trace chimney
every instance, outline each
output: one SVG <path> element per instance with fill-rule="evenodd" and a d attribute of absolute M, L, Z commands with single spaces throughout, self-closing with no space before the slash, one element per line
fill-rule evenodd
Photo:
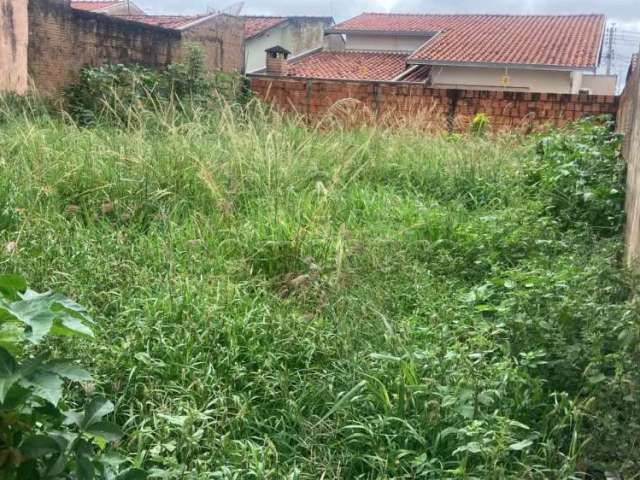
<path fill-rule="evenodd" d="M 266 50 L 267 57 L 266 58 L 266 72 L 268 75 L 283 76 L 287 76 L 289 71 L 288 56 L 292 53 L 281 46 L 275 46 Z"/>

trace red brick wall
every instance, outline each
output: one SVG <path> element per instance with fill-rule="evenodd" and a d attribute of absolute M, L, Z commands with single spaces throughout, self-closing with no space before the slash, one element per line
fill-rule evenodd
<path fill-rule="evenodd" d="M 520 127 L 537 129 L 548 125 L 562 125 L 586 115 L 603 114 L 616 114 L 618 107 L 618 97 L 608 96 L 570 95 L 536 93 L 435 89 L 419 84 L 404 84 L 389 82 L 340 81 L 252 76 L 250 80 L 251 88 L 257 96 L 286 112 L 294 112 L 315 120 L 348 114 L 351 118 L 360 116 L 387 123 L 403 123 L 426 128 L 465 130 L 476 114 L 483 113 L 489 117 L 492 126 L 496 131 Z"/>
<path fill-rule="evenodd" d="M 36 88 L 44 94 L 53 94 L 75 79 L 82 67 L 87 64 L 96 65 L 107 63 L 137 63 L 155 68 L 165 66 L 173 60 L 172 56 L 180 41 L 180 33 L 114 18 L 95 13 L 75 10 L 56 1 L 48 0 L 29 0 L 29 41 L 28 54 L 29 74 Z"/>
<path fill-rule="evenodd" d="M 44 94 L 55 94 L 76 78 L 82 67 L 86 65 L 119 64 L 138 64 L 159 69 L 183 59 L 186 43 L 198 43 L 202 45 L 205 55 L 205 64 L 210 71 L 220 71 L 233 72 L 242 70 L 244 55 L 243 48 L 244 20 L 239 17 L 220 15 L 184 31 L 171 30 L 136 22 L 132 22 L 101 14 L 72 9 L 61 0 L 28 0 L 29 27 L 28 62 L 29 74 L 36 88 Z"/>

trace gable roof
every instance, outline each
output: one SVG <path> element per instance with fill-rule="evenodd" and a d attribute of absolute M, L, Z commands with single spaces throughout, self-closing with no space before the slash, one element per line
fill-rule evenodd
<path fill-rule="evenodd" d="M 213 14 L 191 15 L 117 15 L 116 17 L 128 20 L 169 29 L 180 30 L 186 29 L 196 23 L 218 16 L 218 12 Z"/>
<path fill-rule="evenodd" d="M 123 3 L 122 0 L 107 0 L 95 1 L 79 0 L 75 0 L 70 3 L 71 7 L 78 10 L 95 11 L 106 9 Z"/>
<path fill-rule="evenodd" d="M 259 35 L 283 23 L 287 20 L 287 17 L 273 16 L 245 16 L 245 38 L 249 39 Z"/>
<path fill-rule="evenodd" d="M 293 76 L 330 79 L 355 80 L 392 80 L 406 70 L 406 63 L 407 55 L 403 54 L 384 52 L 369 52 L 347 51 L 336 52 L 332 51 L 319 51 L 319 52 L 293 59 L 289 66 L 289 75 Z"/>
<path fill-rule="evenodd" d="M 593 69 L 598 66 L 606 18 L 601 15 L 448 15 L 363 13 L 330 29 L 326 33 L 369 33 L 403 35 L 425 35 L 425 43 L 408 58 L 408 63 L 443 64 L 487 64 L 553 67 L 572 69 Z"/>

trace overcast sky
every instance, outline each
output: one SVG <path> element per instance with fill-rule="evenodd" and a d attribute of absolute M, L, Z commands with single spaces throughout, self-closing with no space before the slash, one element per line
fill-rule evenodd
<path fill-rule="evenodd" d="M 607 15 L 609 21 L 617 23 L 618 33 L 615 37 L 616 57 L 615 71 L 621 75 L 626 71 L 631 53 L 640 49 L 640 0 L 494 0 L 488 1 L 468 0 L 280 0 L 245 0 L 242 12 L 246 14 L 269 15 L 312 15 L 333 16 L 337 22 L 365 12 L 453 13 L 601 13 Z M 131 0 L 150 13 L 197 13 L 224 9 L 236 0 Z"/>
<path fill-rule="evenodd" d="M 640 23 L 640 2 L 636 0 L 498 0 L 484 2 L 476 0 L 302 0 L 245 0 L 243 12 L 252 14 L 305 15 L 332 15 L 339 21 L 364 11 L 387 12 L 459 13 L 604 13 L 610 18 L 628 22 L 634 21 Z M 155 13 L 168 13 L 201 12 L 210 9 L 221 9 L 235 2 L 232 0 L 139 0 L 135 2 Z"/>

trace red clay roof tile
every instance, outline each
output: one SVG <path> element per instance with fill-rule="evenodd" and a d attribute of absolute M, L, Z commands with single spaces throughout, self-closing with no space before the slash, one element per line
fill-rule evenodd
<path fill-rule="evenodd" d="M 121 0 L 117 0 L 89 1 L 82 0 L 78 1 L 72 1 L 70 4 L 72 8 L 79 10 L 94 11 L 108 8 L 118 4 L 122 3 Z"/>
<path fill-rule="evenodd" d="M 202 15 L 118 15 L 117 17 L 132 21 L 138 22 L 170 29 L 179 29 L 191 23 L 204 18 L 215 15 L 216 14 L 204 14 Z"/>
<path fill-rule="evenodd" d="M 483 63 L 532 65 L 580 68 L 593 68 L 597 66 L 604 32 L 605 18 L 601 15 L 439 15 L 365 13 L 339 24 L 330 30 L 334 32 L 355 32 L 359 31 L 389 33 L 394 32 L 424 34 L 426 40 L 430 39 L 409 58 L 409 63 Z"/>
<path fill-rule="evenodd" d="M 341 52 L 321 51 L 291 62 L 289 71 L 292 76 L 329 79 L 358 80 L 391 80 L 405 71 L 407 55 L 394 53 L 380 52 Z"/>

